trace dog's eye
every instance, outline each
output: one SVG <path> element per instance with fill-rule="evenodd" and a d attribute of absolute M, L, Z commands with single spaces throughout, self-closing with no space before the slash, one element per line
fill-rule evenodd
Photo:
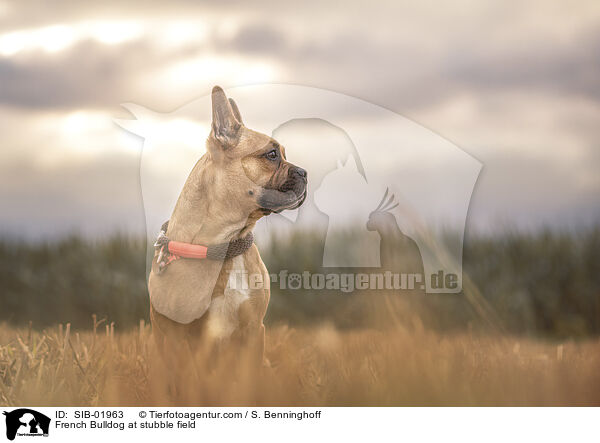
<path fill-rule="evenodd" d="M 275 149 L 272 150 L 266 153 L 266 157 L 270 160 L 275 160 L 277 159 L 279 155 L 277 150 Z"/>

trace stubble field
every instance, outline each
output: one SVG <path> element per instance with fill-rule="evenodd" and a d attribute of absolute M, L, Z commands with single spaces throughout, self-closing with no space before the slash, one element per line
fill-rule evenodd
<path fill-rule="evenodd" d="M 271 364 L 260 374 L 251 376 L 241 355 L 231 359 L 236 364 L 200 371 L 202 356 L 197 355 L 197 369 L 179 374 L 167 373 L 156 351 L 150 327 L 142 321 L 137 329 L 121 333 L 103 321 L 92 331 L 75 332 L 68 324 L 39 332 L 0 326 L 0 404 L 5 406 L 26 405 L 44 406 L 175 405 L 255 405 L 259 406 L 328 405 L 600 405 L 600 340 L 573 342 L 550 342 L 471 333 L 442 334 L 425 330 L 417 323 L 410 329 L 339 331 L 330 326 L 291 328 L 281 325 L 268 328 L 266 354 Z"/>

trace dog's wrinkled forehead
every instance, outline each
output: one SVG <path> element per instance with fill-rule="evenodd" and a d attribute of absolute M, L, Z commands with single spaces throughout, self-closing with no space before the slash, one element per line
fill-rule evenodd
<path fill-rule="evenodd" d="M 263 155 L 274 150 L 285 160 L 285 148 L 276 140 L 264 134 L 244 128 L 239 140 L 238 144 L 235 148 L 238 152 L 239 155 L 243 157 L 249 155 Z"/>
<path fill-rule="evenodd" d="M 244 127 L 241 133 L 238 143 L 235 148 L 241 156 L 244 156 L 252 154 L 261 155 L 273 149 L 281 150 L 278 142 L 267 135 L 254 131 Z"/>

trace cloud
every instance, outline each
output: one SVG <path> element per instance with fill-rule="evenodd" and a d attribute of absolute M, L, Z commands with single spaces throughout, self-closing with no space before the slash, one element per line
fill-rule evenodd
<path fill-rule="evenodd" d="M 581 28 L 565 37 L 560 32 L 559 21 L 553 29 L 556 11 L 541 19 L 540 30 L 522 20 L 526 10 L 509 17 L 490 17 L 486 9 L 475 8 L 467 18 L 446 9 L 447 23 L 442 24 L 419 8 L 400 8 L 393 6 L 365 11 L 362 21 L 353 10 L 346 16 L 316 9 L 312 15 L 300 10 L 295 18 L 287 15 L 281 20 L 282 11 L 276 8 L 271 15 L 256 16 L 240 5 L 226 22 L 232 24 L 227 32 L 223 31 L 228 12 L 216 4 L 206 7 L 207 14 L 201 15 L 201 9 L 186 2 L 176 2 L 172 9 L 162 9 L 155 5 L 136 16 L 136 23 L 144 30 L 135 41 L 109 46 L 85 38 L 56 54 L 33 52 L 0 59 L 0 75 L 8 86 L 2 97 L 4 103 L 33 107 L 104 106 L 150 97 L 158 104 L 154 85 L 139 83 L 151 71 L 164 71 L 177 65 L 190 66 L 195 59 L 227 57 L 245 61 L 232 69 L 239 71 L 256 69 L 256 63 L 284 66 L 275 80 L 326 88 L 363 98 L 399 111 L 431 106 L 463 93 L 475 94 L 488 90 L 541 90 L 549 94 L 592 95 L 597 98 L 600 90 L 600 61 L 595 56 L 600 48 L 600 33 L 583 19 Z M 190 99 L 208 89 L 200 74 L 191 69 L 182 86 L 179 82 L 161 85 L 163 96 L 176 88 L 175 96 Z M 170 20 L 176 24 L 186 17 L 188 27 L 208 27 L 202 38 L 192 35 L 167 48 L 160 45 L 168 40 L 165 26 Z M 131 21 L 131 8 L 118 8 L 116 24 Z M 77 21 L 83 19 L 85 8 L 74 6 L 75 10 L 65 16 Z M 255 76 L 237 76 L 247 82 L 266 80 Z M 61 2 L 56 9 L 66 8 L 71 2 Z M 511 33 L 501 31 L 508 23 Z M 162 99 L 172 106 L 177 105 L 168 99 Z M 102 9 L 94 12 L 103 17 Z M 53 23 L 48 16 L 45 25 Z"/>
<path fill-rule="evenodd" d="M 143 98 L 135 84 L 137 77 L 144 72 L 185 55 L 185 50 L 159 55 L 147 42 L 141 41 L 120 45 L 118 49 L 88 40 L 81 42 L 69 49 L 58 54 L 32 53 L 10 58 L 0 58 L 0 78 L 2 78 L 3 90 L 0 96 L 0 104 L 13 106 L 38 109 L 45 108 L 69 108 L 117 106 L 120 102 Z"/>
<path fill-rule="evenodd" d="M 258 53 L 271 56 L 275 55 L 280 56 L 290 49 L 286 36 L 282 30 L 274 27 L 267 22 L 243 26 L 228 43 L 221 41 L 225 47 L 239 53 L 251 54 Z"/>
<path fill-rule="evenodd" d="M 596 129 L 600 107 L 600 9 L 595 1 L 564 2 L 480 2 L 473 0 L 456 0 L 447 4 L 383 2 L 376 5 L 352 0 L 344 3 L 308 1 L 303 7 L 267 0 L 250 5 L 240 0 L 227 1 L 119 2 L 111 0 L 98 4 L 61 0 L 42 10 L 34 0 L 24 0 L 0 5 L 0 36 L 16 32 L 37 35 L 38 40 L 28 48 L 0 56 L 0 128 L 3 134 L 1 182 L 6 209 L 0 220 L 12 230 L 58 230 L 72 214 L 73 223 L 93 230 L 138 217 L 139 196 L 130 175 L 137 177 L 128 149 L 92 125 L 68 134 L 62 129 L 78 115 L 96 121 L 100 115 L 119 117 L 118 104 L 131 101 L 165 113 L 209 91 L 212 85 L 234 86 L 264 81 L 298 84 L 333 90 L 372 102 L 407 116 L 443 135 L 486 163 L 471 211 L 475 218 L 491 220 L 497 212 L 542 224 L 578 213 L 598 214 L 597 147 L 600 140 Z M 85 23 L 136 23 L 140 30 L 130 39 L 103 42 Z M 92 147 L 86 159 L 69 160 L 75 146 Z M 102 186 L 107 164 L 113 164 L 114 180 Z M 54 30 L 53 45 L 41 38 L 43 29 Z M 39 158 L 53 159 L 52 169 L 40 169 Z M 77 32 L 67 39 L 69 26 Z M 100 217 L 93 207 L 103 208 Z"/>
<path fill-rule="evenodd" d="M 460 84 L 464 88 L 479 90 L 519 90 L 544 91 L 551 95 L 557 94 L 574 95 L 590 98 L 600 99 L 600 60 L 595 54 L 600 53 L 600 33 L 583 35 L 567 44 L 558 41 L 550 45 L 546 42 L 507 49 L 499 53 L 482 52 L 457 54 L 445 64 L 444 71 L 454 83 Z"/>

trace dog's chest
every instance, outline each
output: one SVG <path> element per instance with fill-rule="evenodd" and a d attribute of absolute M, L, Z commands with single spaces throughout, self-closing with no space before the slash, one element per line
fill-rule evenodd
<path fill-rule="evenodd" d="M 212 337 L 221 339 L 230 337 L 239 325 L 239 313 L 240 307 L 250 296 L 250 292 L 248 282 L 248 275 L 245 268 L 243 254 L 234 258 L 226 287 L 223 294 L 212 299 L 211 303 L 208 310 L 208 329 L 209 333 Z"/>

